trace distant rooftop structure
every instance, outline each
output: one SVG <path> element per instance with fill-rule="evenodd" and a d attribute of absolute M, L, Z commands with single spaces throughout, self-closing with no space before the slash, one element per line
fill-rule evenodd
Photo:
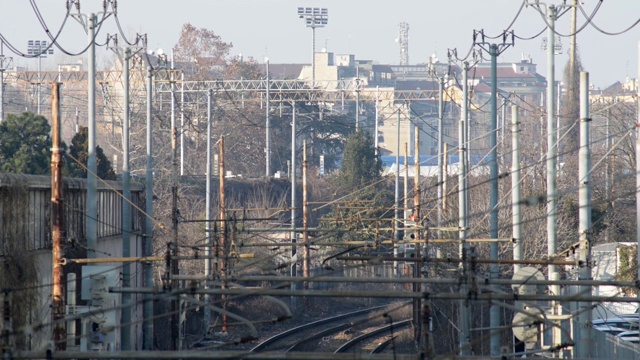
<path fill-rule="evenodd" d="M 269 63 L 269 75 L 271 79 L 281 80 L 292 79 L 297 79 L 305 66 L 310 66 L 310 64 L 290 64 L 292 63 L 279 64 Z"/>

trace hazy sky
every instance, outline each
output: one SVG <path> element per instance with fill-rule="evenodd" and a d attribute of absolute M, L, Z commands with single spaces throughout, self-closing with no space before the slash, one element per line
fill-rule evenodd
<path fill-rule="evenodd" d="M 340 54 L 349 53 L 360 59 L 370 59 L 383 64 L 399 63 L 398 26 L 403 20 L 409 24 L 409 57 L 412 64 L 425 62 L 431 54 L 436 54 L 440 61 L 447 61 L 447 49 L 457 48 L 459 56 L 464 56 L 472 45 L 473 30 L 484 30 L 487 35 L 498 35 L 512 22 L 521 7 L 522 0 L 311 0 L 302 1 L 281 0 L 119 0 L 118 17 L 126 34 L 147 33 L 151 48 L 162 48 L 167 53 L 176 42 L 182 25 L 187 22 L 211 29 L 225 41 L 233 43 L 232 53 L 253 57 L 262 62 L 267 55 L 272 63 L 311 63 L 311 31 L 297 15 L 297 6 L 326 7 L 329 12 L 329 25 L 316 30 L 316 51 L 326 47 L 329 51 Z M 590 72 L 591 82 L 597 86 L 605 87 L 628 76 L 633 78 L 637 76 L 639 25 L 619 36 L 604 35 L 590 25 L 578 34 L 579 49 L 585 69 Z M 0 33 L 13 45 L 26 52 L 27 39 L 48 39 L 28 0 L 1 0 Z M 592 23 L 606 32 L 620 32 L 640 19 L 640 0 L 610 0 L 603 2 Z M 538 66 L 538 72 L 546 77 L 547 57 L 540 47 L 546 33 L 532 40 L 516 40 L 515 46 L 506 50 L 498 61 L 517 61 L 530 55 Z M 545 23 L 538 11 L 531 6 L 523 8 L 511 29 L 522 38 L 531 37 L 544 29 Z M 55 33 L 60 26 L 65 12 L 65 0 L 35 0 L 51 32 Z M 86 36 L 77 21 L 69 18 L 60 40 L 61 45 L 70 52 L 80 52 L 86 45 Z M 563 53 L 557 57 L 556 76 L 559 77 L 566 62 L 570 38 L 562 37 Z M 85 13 L 102 11 L 102 0 L 81 0 L 81 10 Z M 117 33 L 114 18 L 109 18 L 96 39 L 103 43 L 107 33 Z M 57 62 L 74 62 L 56 49 L 56 54 L 43 62 L 43 66 L 53 68 Z M 569 11 L 557 22 L 557 32 L 568 35 L 571 16 Z M 19 59 L 14 56 L 16 64 L 36 69 L 37 61 Z M 582 0 L 585 11 L 591 13 L 599 0 Z M 578 27 L 585 23 L 585 17 L 579 12 Z M 549 0 L 548 3 L 559 5 L 563 0 Z"/>

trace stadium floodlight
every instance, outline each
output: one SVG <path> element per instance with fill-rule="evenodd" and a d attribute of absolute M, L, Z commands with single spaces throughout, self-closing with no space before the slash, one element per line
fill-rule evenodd
<path fill-rule="evenodd" d="M 328 21 L 328 8 L 304 7 L 298 7 L 298 14 L 299 18 L 304 19 L 306 26 L 312 28 L 312 75 L 311 73 L 312 81 L 312 87 L 315 87 L 315 29 L 318 27 L 323 27 L 327 25 Z"/>
<path fill-rule="evenodd" d="M 27 51 L 27 55 L 38 58 L 38 73 L 37 96 L 37 114 L 41 114 L 41 93 L 40 89 L 41 85 L 41 59 L 53 54 L 53 47 L 45 40 L 28 40 Z"/>

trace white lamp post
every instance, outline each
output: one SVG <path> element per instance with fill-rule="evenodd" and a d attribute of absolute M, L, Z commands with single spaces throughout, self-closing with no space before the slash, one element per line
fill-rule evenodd
<path fill-rule="evenodd" d="M 305 19 L 306 26 L 312 28 L 312 73 L 311 75 L 312 79 L 311 83 L 313 88 L 315 85 L 315 27 L 324 27 L 328 22 L 328 12 L 327 8 L 298 7 L 298 14 L 299 18 Z"/>
<path fill-rule="evenodd" d="M 37 96 L 37 114 L 41 114 L 41 93 L 40 89 L 41 85 L 41 59 L 45 58 L 49 55 L 53 54 L 53 48 L 49 46 L 46 40 L 28 40 L 28 45 L 27 49 L 30 56 L 38 58 L 38 73 Z"/>

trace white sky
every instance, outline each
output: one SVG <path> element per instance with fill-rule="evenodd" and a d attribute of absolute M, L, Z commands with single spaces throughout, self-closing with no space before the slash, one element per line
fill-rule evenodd
<path fill-rule="evenodd" d="M 460 56 L 466 54 L 472 44 L 472 31 L 484 29 L 487 35 L 496 35 L 509 26 L 523 3 L 519 0 L 308 0 L 303 1 L 281 0 L 119 0 L 118 16 L 126 34 L 147 33 L 150 48 L 163 48 L 167 53 L 177 41 L 181 27 L 186 22 L 211 29 L 225 41 L 233 43 L 232 53 L 257 58 L 261 63 L 266 55 L 272 63 L 311 63 L 311 31 L 297 15 L 297 6 L 326 7 L 329 11 L 329 25 L 316 29 L 316 51 L 327 46 L 329 51 L 340 54 L 351 53 L 358 59 L 370 59 L 382 64 L 395 64 L 399 63 L 398 24 L 403 21 L 409 23 L 409 48 L 410 64 L 423 63 L 434 52 L 443 63 L 447 60 L 447 49 L 457 48 Z M 612 36 L 604 35 L 589 25 L 578 36 L 579 49 L 584 67 L 590 72 L 591 82 L 597 86 L 605 87 L 628 76 L 635 78 L 638 72 L 638 41 L 640 37 L 640 24 L 622 35 Z M 47 39 L 28 0 L 1 0 L 0 32 L 11 43 L 25 52 L 28 39 Z M 610 0 L 604 2 L 592 21 L 601 29 L 610 32 L 622 31 L 640 19 L 640 0 Z M 538 65 L 538 72 L 546 77 L 547 56 L 541 49 L 541 36 L 533 40 L 516 40 L 515 46 L 506 50 L 498 61 L 518 61 L 523 56 L 531 56 Z M 541 31 L 546 23 L 532 6 L 524 8 L 512 28 L 519 37 L 530 37 Z M 51 32 L 55 33 L 60 26 L 65 10 L 65 0 L 35 0 Z M 86 46 L 86 34 L 75 20 L 69 18 L 59 42 L 70 52 L 78 52 Z M 557 56 L 556 77 L 560 77 L 567 58 L 569 38 L 562 38 L 563 54 Z M 81 8 L 84 13 L 101 11 L 102 0 L 81 0 Z M 63 56 L 56 48 L 57 55 L 43 61 L 43 68 L 53 68 L 57 62 L 74 62 L 72 58 Z M 97 41 L 104 42 L 107 33 L 117 33 L 115 22 L 111 17 L 102 29 Z M 557 22 L 558 33 L 569 34 L 570 11 Z M 36 60 L 19 59 L 14 55 L 15 65 L 37 67 Z M 591 12 L 599 0 L 582 0 L 586 12 Z M 579 12 L 579 26 L 585 22 L 584 16 Z M 563 0 L 548 0 L 558 6 Z M 10 55 L 5 45 L 5 55 Z"/>

